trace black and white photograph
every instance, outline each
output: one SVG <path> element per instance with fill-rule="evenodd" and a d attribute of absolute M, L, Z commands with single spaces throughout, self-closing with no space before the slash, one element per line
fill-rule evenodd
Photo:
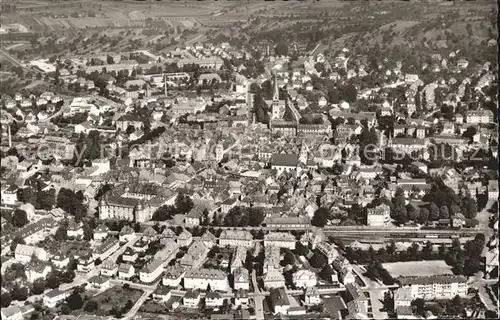
<path fill-rule="evenodd" d="M 270 0 L 0 0 L 0 167 L 1 205 L 0 253 L 1 320 L 239 320 L 499 319 L 499 294 L 498 51 L 499 3 L 494 0 Z"/>

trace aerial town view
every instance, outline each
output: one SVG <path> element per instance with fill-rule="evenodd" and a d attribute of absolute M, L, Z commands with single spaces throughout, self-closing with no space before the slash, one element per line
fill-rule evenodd
<path fill-rule="evenodd" d="M 331 0 L 278 1 L 240 0 L 0 0 L 1 222 L 1 320 L 194 319 L 498 319 L 498 58 L 497 3 L 493 0 L 461 1 L 353 1 Z"/>

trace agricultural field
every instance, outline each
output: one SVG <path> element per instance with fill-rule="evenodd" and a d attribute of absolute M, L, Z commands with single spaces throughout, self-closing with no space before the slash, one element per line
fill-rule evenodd
<path fill-rule="evenodd" d="M 402 276 L 422 276 L 445 275 L 449 275 L 453 274 L 451 266 L 447 265 L 444 260 L 437 260 L 433 261 L 417 261 L 405 262 L 383 263 L 383 267 L 390 273 L 392 277 L 396 278 Z"/>

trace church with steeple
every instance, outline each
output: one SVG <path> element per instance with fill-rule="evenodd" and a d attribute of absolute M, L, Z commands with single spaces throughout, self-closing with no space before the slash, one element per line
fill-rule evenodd
<path fill-rule="evenodd" d="M 274 90 L 273 97 L 272 101 L 267 100 L 266 103 L 270 106 L 271 112 L 271 120 L 274 120 L 283 119 L 285 112 L 286 108 L 286 104 L 285 100 L 280 100 L 279 97 L 279 88 L 276 73 L 274 75 Z"/>

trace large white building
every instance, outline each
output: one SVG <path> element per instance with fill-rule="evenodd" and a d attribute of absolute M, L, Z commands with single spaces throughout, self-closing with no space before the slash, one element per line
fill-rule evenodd
<path fill-rule="evenodd" d="M 291 234 L 286 232 L 270 232 L 264 236 L 264 245 L 265 247 L 272 246 L 283 248 L 287 248 L 294 251 L 295 247 L 296 241 L 295 237 Z"/>
<path fill-rule="evenodd" d="M 309 270 L 305 269 L 303 270 L 299 270 L 293 274 L 293 281 L 296 287 L 301 288 L 306 288 L 316 286 L 317 281 L 316 280 L 316 274 Z"/>
<path fill-rule="evenodd" d="M 469 124 L 483 124 L 492 123 L 494 118 L 493 113 L 489 110 L 468 110 L 466 114 L 466 122 Z"/>
<path fill-rule="evenodd" d="M 195 289 L 206 290 L 209 284 L 212 291 L 222 291 L 227 292 L 229 288 L 228 282 L 226 277 L 224 273 L 219 270 L 205 269 L 189 269 L 186 273 L 184 277 L 184 289 Z"/>
<path fill-rule="evenodd" d="M 408 277 L 401 277 L 397 279 L 402 288 L 409 288 L 411 295 L 414 299 L 418 298 L 427 299 L 446 298 L 450 299 L 458 295 L 464 297 L 467 295 L 468 287 L 466 277 L 453 275 L 438 275 L 440 276 Z"/>
<path fill-rule="evenodd" d="M 31 260 L 33 255 L 35 255 L 39 260 L 46 261 L 48 260 L 48 255 L 45 249 L 27 245 L 19 244 L 18 243 L 15 249 L 15 260 L 21 263 L 29 263 Z"/>
<path fill-rule="evenodd" d="M 154 259 L 143 268 L 140 272 L 139 276 L 141 281 L 145 283 L 151 283 L 160 277 L 163 272 L 163 261 L 160 259 Z"/>
<path fill-rule="evenodd" d="M 239 246 L 248 248 L 253 246 L 253 238 L 252 234 L 248 231 L 244 230 L 223 230 L 219 238 L 219 246 L 232 246 L 239 247 Z"/>
<path fill-rule="evenodd" d="M 384 204 L 380 204 L 380 205 L 374 208 L 368 208 L 367 211 L 367 224 L 368 226 L 379 227 L 387 226 L 389 225 L 391 220 L 390 217 L 390 208 L 388 205 Z"/>

